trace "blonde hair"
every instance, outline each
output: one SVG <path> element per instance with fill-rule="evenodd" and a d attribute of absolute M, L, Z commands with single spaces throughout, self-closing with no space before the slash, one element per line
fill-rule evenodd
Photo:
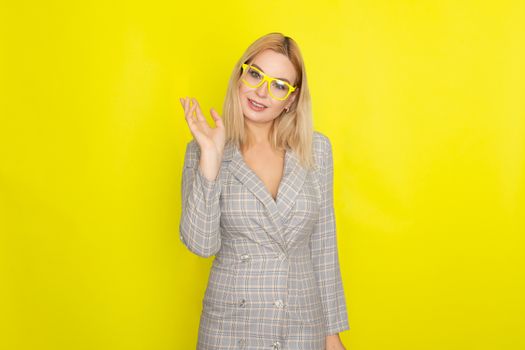
<path fill-rule="evenodd" d="M 223 108 L 223 117 L 226 134 L 226 142 L 231 142 L 240 148 L 247 140 L 244 125 L 244 117 L 239 96 L 239 85 L 241 81 L 242 69 L 242 64 L 251 62 L 262 51 L 269 49 L 282 54 L 289 58 L 297 73 L 296 85 L 298 89 L 293 93 L 299 93 L 287 112 L 286 110 L 274 119 L 269 135 L 269 142 L 274 149 L 284 149 L 287 145 L 297 154 L 299 161 L 304 168 L 311 169 L 315 166 L 312 151 L 313 131 L 312 118 L 311 99 L 306 76 L 305 66 L 297 43 L 291 38 L 280 33 L 275 32 L 264 35 L 252 43 L 246 50 L 234 67 L 229 82 Z"/>

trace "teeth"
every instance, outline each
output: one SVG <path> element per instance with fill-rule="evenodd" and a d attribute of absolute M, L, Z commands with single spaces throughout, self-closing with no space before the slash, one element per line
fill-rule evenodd
<path fill-rule="evenodd" d="M 259 104 L 252 100 L 250 100 L 252 104 L 253 104 L 258 107 L 266 107 L 263 105 Z"/>

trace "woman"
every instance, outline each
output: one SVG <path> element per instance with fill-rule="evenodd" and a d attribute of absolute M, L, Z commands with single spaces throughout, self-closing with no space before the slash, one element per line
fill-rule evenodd
<path fill-rule="evenodd" d="M 187 144 L 182 181 L 182 213 L 180 225 L 181 240 L 190 251 L 204 257 L 215 255 L 203 301 L 197 349 L 293 349 L 300 350 L 345 349 L 339 338 L 339 332 L 349 329 L 343 288 L 339 266 L 333 204 L 333 167 L 331 143 L 327 137 L 312 128 L 311 105 L 304 64 L 296 41 L 279 33 L 270 33 L 252 43 L 234 67 L 223 108 L 224 121 L 212 107 L 210 111 L 216 127 L 210 128 L 195 99 L 181 98 L 186 120 L 194 139 Z"/>

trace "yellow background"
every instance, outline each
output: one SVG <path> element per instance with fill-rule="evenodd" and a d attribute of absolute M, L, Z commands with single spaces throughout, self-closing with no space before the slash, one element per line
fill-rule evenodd
<path fill-rule="evenodd" d="M 180 184 L 185 145 L 191 138 L 178 97 L 197 96 L 210 123 L 209 107 L 221 111 L 228 79 L 235 62 L 253 39 L 277 30 L 295 38 L 304 54 L 313 102 L 315 128 L 330 137 L 334 148 L 336 213 L 340 255 L 351 330 L 340 334 L 347 349 L 426 349 L 525 349 L 525 173 L 525 6 L 523 1 L 277 1 L 256 2 L 148 1 L 141 2 L 1 1 L 0 10 L 0 349 L 140 349 L 194 349 L 202 299 L 212 259 L 194 256 L 179 242 Z"/>

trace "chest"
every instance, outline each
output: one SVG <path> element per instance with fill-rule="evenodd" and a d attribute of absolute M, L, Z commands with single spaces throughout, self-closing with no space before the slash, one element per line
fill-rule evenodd
<path fill-rule="evenodd" d="M 244 155 L 244 161 L 259 178 L 262 182 L 267 190 L 271 195 L 274 200 L 276 199 L 279 187 L 284 171 L 284 153 L 278 154 L 267 152 L 259 152 L 258 154 L 254 153 L 248 153 Z"/>
<path fill-rule="evenodd" d="M 220 204 L 221 213 L 220 220 L 222 238 L 235 240 L 244 239 L 255 241 L 262 245 L 274 244 L 276 240 L 281 242 L 282 247 L 307 242 L 319 213 L 321 198 L 321 189 L 316 171 L 308 171 L 300 165 L 296 155 L 288 150 L 283 153 L 284 159 L 277 157 L 264 157 L 262 152 L 258 152 L 257 157 L 253 158 L 248 154 L 241 154 L 240 150 L 232 149 L 233 155 L 222 163 L 221 179 Z"/>

